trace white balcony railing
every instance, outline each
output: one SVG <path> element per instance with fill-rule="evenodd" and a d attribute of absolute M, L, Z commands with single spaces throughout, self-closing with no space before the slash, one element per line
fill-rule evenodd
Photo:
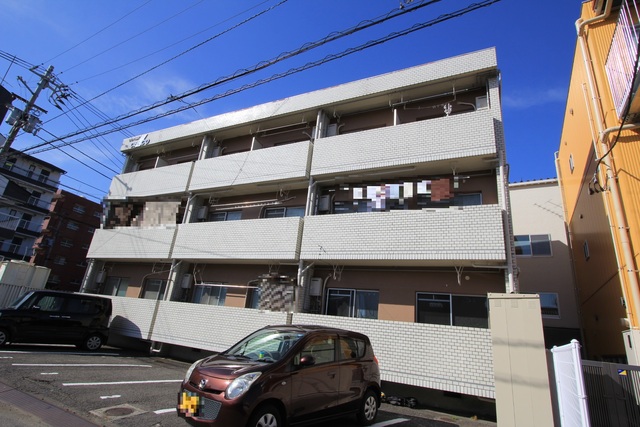
<path fill-rule="evenodd" d="M 129 227 L 110 229 L 96 229 L 86 258 L 111 259 L 115 260 L 122 259 L 126 259 L 133 260 L 137 259 L 144 260 L 165 260 L 170 259 L 171 253 L 171 246 L 176 230 L 176 226 L 171 227 L 159 227 L 151 228 Z"/>
<path fill-rule="evenodd" d="M 108 199 L 125 199 L 129 197 L 144 197 L 160 195 L 180 194 L 186 191 L 190 171 L 194 163 L 190 162 L 188 163 L 178 164 L 140 171 L 117 175 L 113 179 L 109 190 Z"/>
<path fill-rule="evenodd" d="M 638 112 L 640 106 L 633 102 L 640 79 L 635 79 L 634 88 L 632 84 L 636 71 L 636 59 L 638 52 L 638 24 L 640 20 L 640 15 L 637 2 L 633 0 L 624 0 L 621 5 L 620 12 L 605 65 L 606 73 L 618 117 L 623 119 L 629 108 L 629 112 Z"/>

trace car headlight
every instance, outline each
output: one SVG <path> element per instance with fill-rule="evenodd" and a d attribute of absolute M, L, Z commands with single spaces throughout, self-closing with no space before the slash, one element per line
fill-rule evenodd
<path fill-rule="evenodd" d="M 248 391 L 251 385 L 261 374 L 261 372 L 253 372 L 242 375 L 231 382 L 225 391 L 225 397 L 228 399 L 233 399 L 241 396 Z"/>
<path fill-rule="evenodd" d="M 187 382 L 189 379 L 191 375 L 194 370 L 204 359 L 200 359 L 192 364 L 188 369 L 185 376 L 184 381 L 185 382 Z"/>

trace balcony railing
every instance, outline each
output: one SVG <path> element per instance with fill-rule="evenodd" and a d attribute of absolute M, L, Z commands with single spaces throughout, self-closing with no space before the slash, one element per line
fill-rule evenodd
<path fill-rule="evenodd" d="M 640 20 L 640 15 L 636 0 L 624 0 L 621 5 L 620 12 L 605 65 L 606 73 L 618 117 L 622 119 L 627 113 L 627 108 L 631 113 L 640 112 L 640 101 L 634 101 L 640 78 L 636 78 L 632 86 L 636 72 L 638 48 L 638 27 Z"/>
<path fill-rule="evenodd" d="M 2 213 L 0 213 L 0 228 L 8 229 L 14 231 L 15 231 L 19 224 L 21 220 L 17 217 Z"/>
<path fill-rule="evenodd" d="M 37 182 L 43 185 L 50 187 L 57 188 L 59 184 L 59 181 L 53 180 L 49 176 L 42 174 L 37 174 L 33 171 L 24 169 L 10 163 L 6 163 L 2 168 L 18 176 L 26 178 L 33 182 Z"/>

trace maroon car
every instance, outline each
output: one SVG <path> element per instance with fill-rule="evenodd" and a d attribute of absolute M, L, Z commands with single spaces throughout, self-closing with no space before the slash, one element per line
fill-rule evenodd
<path fill-rule="evenodd" d="M 224 427 L 275 427 L 328 419 L 354 414 L 362 425 L 371 425 L 377 416 L 381 392 L 379 366 L 368 337 L 362 334 L 341 329 L 302 325 L 283 325 L 266 327 L 253 333 L 222 353 L 197 361 L 188 369 L 178 396 L 178 414 L 191 424 Z"/>

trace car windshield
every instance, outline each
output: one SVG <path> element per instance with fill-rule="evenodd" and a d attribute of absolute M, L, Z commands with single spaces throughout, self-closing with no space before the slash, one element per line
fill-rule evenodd
<path fill-rule="evenodd" d="M 294 346 L 297 341 L 305 335 L 303 332 L 294 331 L 260 330 L 235 345 L 225 352 L 223 354 L 229 357 L 255 360 L 265 362 L 273 362 L 277 361 L 284 356 L 287 351 Z"/>
<path fill-rule="evenodd" d="M 7 308 L 16 309 L 34 293 L 31 292 L 27 292 L 19 297 L 10 304 Z"/>

